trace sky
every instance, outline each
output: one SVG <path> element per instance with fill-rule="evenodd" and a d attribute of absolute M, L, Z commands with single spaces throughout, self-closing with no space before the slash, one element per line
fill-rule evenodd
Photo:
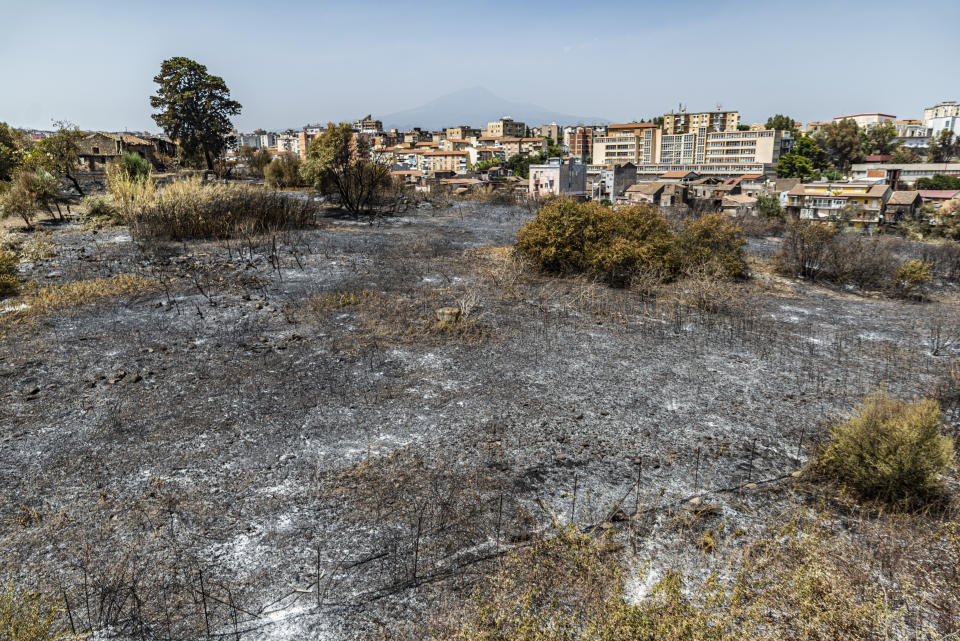
<path fill-rule="evenodd" d="M 0 0 L 0 119 L 18 127 L 50 128 L 53 120 L 67 120 L 84 129 L 155 131 L 149 100 L 162 60 L 178 55 L 193 58 L 224 79 L 243 111 L 233 122 L 241 130 L 294 128 L 309 123 L 345 120 L 409 109 L 460 88 L 483 86 L 506 99 L 537 104 L 560 112 L 627 121 L 658 116 L 682 103 L 689 110 L 737 109 L 744 123 L 761 122 L 780 112 L 803 122 L 856 113 L 879 112 L 919 119 L 924 108 L 943 100 L 960 100 L 960 0 L 779 2 L 709 1 L 512 1 L 409 0 L 328 2 L 323 0 L 216 1 Z"/>

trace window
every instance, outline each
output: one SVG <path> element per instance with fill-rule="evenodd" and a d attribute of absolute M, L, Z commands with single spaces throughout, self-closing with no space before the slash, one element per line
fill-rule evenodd
<path fill-rule="evenodd" d="M 100 153 L 99 147 L 95 146 L 93 148 L 93 154 L 95 155 L 99 155 Z"/>

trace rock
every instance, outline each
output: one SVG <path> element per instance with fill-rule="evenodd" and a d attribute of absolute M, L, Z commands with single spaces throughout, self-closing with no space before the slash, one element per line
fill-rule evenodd
<path fill-rule="evenodd" d="M 37 385 L 32 387 L 28 387 L 24 389 L 23 394 L 25 396 L 34 396 L 40 393 L 40 389 Z"/>
<path fill-rule="evenodd" d="M 601 416 L 608 416 L 609 414 L 610 413 L 606 410 L 601 410 L 600 413 Z"/>
<path fill-rule="evenodd" d="M 790 476 L 794 478 L 798 478 L 802 476 L 802 471 L 800 470 L 795 470 L 790 473 Z"/>
<path fill-rule="evenodd" d="M 435 316 L 438 321 L 443 322 L 456 322 L 460 320 L 461 314 L 460 308 L 449 307 L 445 307 L 435 310 Z"/>
<path fill-rule="evenodd" d="M 744 488 L 749 489 L 753 489 L 757 488 L 757 484 L 755 483 L 748 483 L 744 485 Z"/>
<path fill-rule="evenodd" d="M 688 501 L 688 505 L 694 507 L 701 505 L 702 501 L 703 500 L 699 497 L 694 497 Z"/>
<path fill-rule="evenodd" d="M 566 456 L 561 454 L 556 456 L 556 460 L 561 462 L 565 460 L 566 460 Z"/>

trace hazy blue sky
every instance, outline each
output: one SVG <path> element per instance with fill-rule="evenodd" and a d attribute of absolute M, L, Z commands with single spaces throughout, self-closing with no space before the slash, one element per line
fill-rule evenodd
<path fill-rule="evenodd" d="M 923 108 L 944 99 L 960 100 L 960 0 L 756 2 L 700 1 L 645 2 L 585 1 L 524 2 L 435 0 L 375 2 L 274 1 L 91 1 L 0 0 L 0 118 L 17 126 L 48 128 L 52 119 L 69 119 L 85 129 L 155 129 L 148 100 L 162 59 L 179 55 L 194 58 L 222 77 L 245 109 L 235 122 L 241 129 L 276 128 L 387 113 L 413 107 L 456 89 L 481 85 L 509 100 L 531 102 L 562 112 L 626 120 L 658 115 L 682 102 L 692 110 L 714 109 L 717 104 L 740 110 L 745 123 L 762 120 L 772 113 L 787 113 L 805 122 L 847 113 L 879 111 L 919 119 Z"/>

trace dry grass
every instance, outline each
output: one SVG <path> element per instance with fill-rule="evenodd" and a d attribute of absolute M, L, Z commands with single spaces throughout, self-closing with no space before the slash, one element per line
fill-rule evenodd
<path fill-rule="evenodd" d="M 316 208 L 313 203 L 290 197 L 247 184 L 208 184 L 197 178 L 176 181 L 158 192 L 147 202 L 135 208 L 131 223 L 131 233 L 138 239 L 181 240 L 204 238 L 227 238 L 239 236 L 249 236 L 306 226 L 314 220 Z"/>
<path fill-rule="evenodd" d="M 18 300 L 24 307 L 0 316 L 0 323 L 6 325 L 24 323 L 52 314 L 62 314 L 92 306 L 108 300 L 136 295 L 154 290 L 156 283 L 151 279 L 129 274 L 119 274 L 111 277 L 77 281 L 61 284 L 34 288 L 24 292 Z"/>

